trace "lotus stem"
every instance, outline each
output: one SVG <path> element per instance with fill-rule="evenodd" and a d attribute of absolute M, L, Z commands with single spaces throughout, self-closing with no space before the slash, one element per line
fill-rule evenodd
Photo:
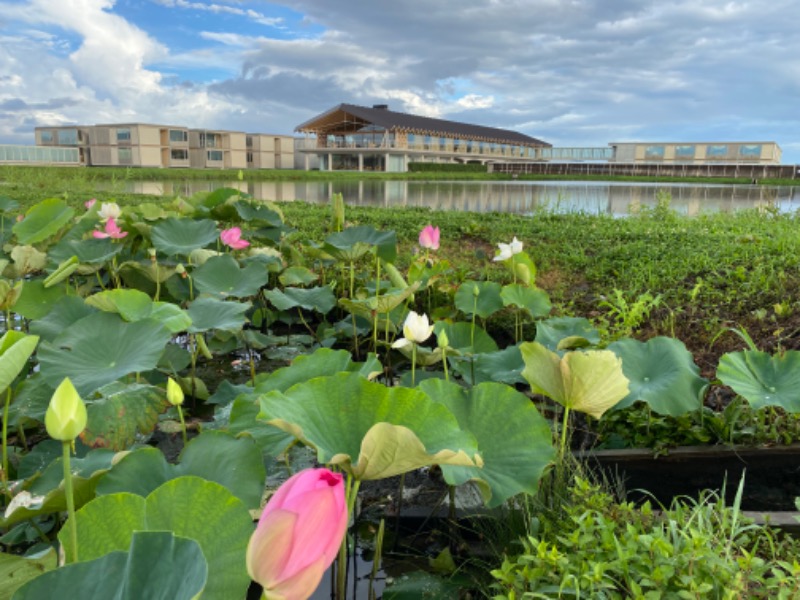
<path fill-rule="evenodd" d="M 2 479 L 4 490 L 8 495 L 8 457 L 7 434 L 7 429 L 9 410 L 11 399 L 11 389 L 10 386 L 7 390 L 3 413 L 2 436 Z"/>
<path fill-rule="evenodd" d="M 68 525 L 73 562 L 78 562 L 77 524 L 75 520 L 74 489 L 73 488 L 72 475 L 70 465 L 70 453 L 74 440 L 66 440 L 62 442 L 64 479 L 65 493 L 67 503 L 68 519 Z"/>
<path fill-rule="evenodd" d="M 445 381 L 449 381 L 448 365 L 447 364 L 446 347 L 442 347 L 442 358 L 444 373 Z"/>
<path fill-rule="evenodd" d="M 344 535 L 337 560 L 337 594 L 336 596 L 338 600 L 345 600 L 346 594 L 346 583 L 347 561 L 347 544 L 348 536 Z M 348 473 L 346 478 L 345 495 L 347 509 L 349 517 L 348 524 L 356 519 L 354 514 L 357 495 L 360 485 L 360 480 L 354 479 L 352 474 Z"/>
<path fill-rule="evenodd" d="M 376 597 L 374 589 L 374 583 L 377 573 L 380 569 L 385 529 L 385 521 L 381 519 L 375 541 L 375 546 L 372 569 L 370 575 L 368 592 L 369 600 L 375 600 Z"/>
<path fill-rule="evenodd" d="M 181 405 L 176 406 L 181 425 L 181 429 L 184 448 L 187 444 L 187 431 L 184 417 Z"/>
<path fill-rule="evenodd" d="M 412 359 L 411 382 L 413 388 L 415 385 L 415 365 L 416 361 L 417 345 L 416 343 L 412 343 Z"/>
<path fill-rule="evenodd" d="M 562 423 L 561 437 L 560 448 L 560 456 L 562 465 L 566 450 L 567 435 L 568 423 L 570 412 L 570 408 L 566 406 L 564 408 L 564 413 Z"/>

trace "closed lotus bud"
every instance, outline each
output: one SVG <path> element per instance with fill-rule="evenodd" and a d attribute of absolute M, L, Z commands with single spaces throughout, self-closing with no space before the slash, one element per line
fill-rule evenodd
<path fill-rule="evenodd" d="M 87 413 L 85 405 L 69 378 L 65 378 L 54 392 L 45 415 L 45 423 L 48 434 L 51 438 L 61 441 L 74 441 L 85 428 L 87 423 Z"/>
<path fill-rule="evenodd" d="M 174 406 L 179 406 L 183 404 L 184 400 L 184 394 L 179 384 L 173 378 L 168 378 L 167 382 L 166 391 L 167 399 L 170 404 Z"/>
<path fill-rule="evenodd" d="M 441 348 L 445 348 L 449 347 L 449 340 L 446 333 L 443 329 L 438 335 L 437 340 L 437 345 Z"/>
<path fill-rule="evenodd" d="M 286 481 L 269 500 L 248 545 L 246 556 L 246 567 L 251 578 L 263 586 L 266 599 L 304 600 L 311 596 L 319 584 L 324 573 L 336 557 L 347 528 L 348 516 L 342 475 L 323 468 L 303 470 Z"/>

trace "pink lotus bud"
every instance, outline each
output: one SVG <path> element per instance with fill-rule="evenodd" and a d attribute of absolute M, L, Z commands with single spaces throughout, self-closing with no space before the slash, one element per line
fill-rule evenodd
<path fill-rule="evenodd" d="M 241 239 L 241 230 L 237 226 L 229 229 L 223 230 L 220 234 L 220 238 L 223 243 L 233 249 L 241 249 L 251 245 L 248 241 Z"/>
<path fill-rule="evenodd" d="M 92 208 L 95 204 L 97 202 L 96 198 L 93 198 L 83 203 L 85 207 L 88 210 Z"/>
<path fill-rule="evenodd" d="M 247 570 L 251 578 L 262 585 L 268 598 L 283 598 L 287 600 L 305 600 L 313 594 L 326 570 L 337 555 L 347 528 L 348 516 L 342 475 L 323 468 L 302 470 L 286 481 L 269 500 L 248 545 L 246 557 Z"/>
<path fill-rule="evenodd" d="M 419 236 L 419 243 L 422 248 L 433 250 L 437 250 L 439 247 L 440 235 L 440 231 L 438 227 L 435 227 L 428 225 L 423 228 Z"/>

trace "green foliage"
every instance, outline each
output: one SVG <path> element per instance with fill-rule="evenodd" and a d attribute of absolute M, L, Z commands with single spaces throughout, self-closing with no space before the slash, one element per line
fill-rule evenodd
<path fill-rule="evenodd" d="M 520 540 L 523 549 L 518 555 L 505 557 L 499 568 L 493 570 L 497 600 L 517 598 L 706 598 L 710 599 L 757 598 L 795 598 L 800 589 L 797 578 L 800 568 L 793 554 L 798 550 L 795 542 L 779 543 L 775 532 L 765 527 L 756 527 L 738 512 L 738 506 L 726 507 L 721 497 L 708 493 L 695 501 L 682 498 L 660 514 L 653 510 L 648 502 L 639 508 L 630 503 L 619 503 L 597 487 L 578 479 L 572 488 L 565 518 L 557 521 L 543 520 L 539 531 Z"/>
<path fill-rule="evenodd" d="M 465 164 L 457 163 L 433 163 L 411 162 L 408 165 L 409 172 L 416 173 L 487 173 L 487 166 L 475 163 L 473 164 L 469 163 Z"/>

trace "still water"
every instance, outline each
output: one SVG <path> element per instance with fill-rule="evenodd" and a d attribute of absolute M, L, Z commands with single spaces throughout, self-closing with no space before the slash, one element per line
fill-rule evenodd
<path fill-rule="evenodd" d="M 800 187 L 747 185 L 716 185 L 566 181 L 453 182 L 382 181 L 374 180 L 321 182 L 296 182 L 198 181 L 180 181 L 146 182 L 128 181 L 121 184 L 124 192 L 188 197 L 198 192 L 211 191 L 221 187 L 235 188 L 263 200 L 286 201 L 302 200 L 314 203 L 327 203 L 333 193 L 342 193 L 346 202 L 351 205 L 390 207 L 426 207 L 436 210 L 453 210 L 479 212 L 503 212 L 526 215 L 538 212 L 607 214 L 623 216 L 644 206 L 655 207 L 659 198 L 668 194 L 671 208 L 679 213 L 691 216 L 711 212 L 729 212 L 760 207 L 772 207 L 781 212 L 793 212 L 800 209 Z"/>

